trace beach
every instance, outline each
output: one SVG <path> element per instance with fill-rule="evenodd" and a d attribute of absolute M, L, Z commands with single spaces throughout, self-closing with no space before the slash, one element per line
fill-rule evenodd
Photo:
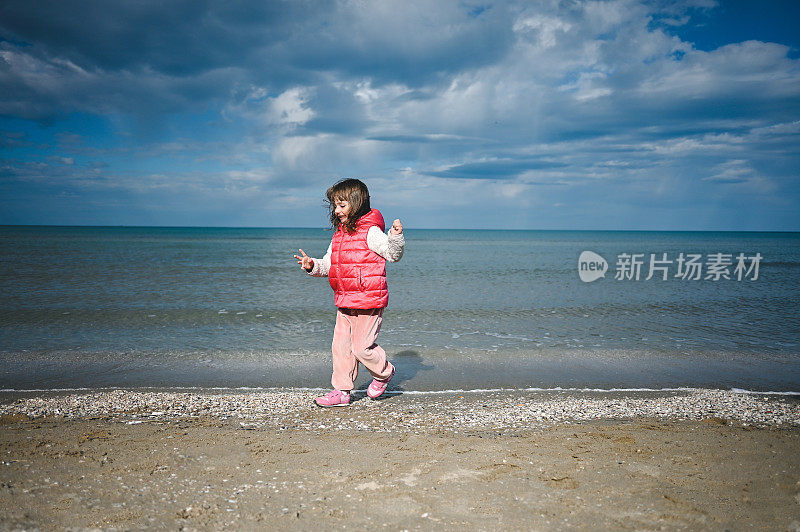
<path fill-rule="evenodd" d="M 13 392 L 2 395 L 0 527 L 5 530 L 83 528 L 122 529 L 354 529 L 419 530 L 467 527 L 480 530 L 589 529 L 629 530 L 728 529 L 799 530 L 800 524 L 800 401 L 793 395 L 764 395 L 717 390 L 625 391 L 557 390 L 426 393 L 395 393 L 375 402 L 358 393 L 350 408 L 322 409 L 311 406 L 314 390 L 113 390 Z"/>
<path fill-rule="evenodd" d="M 354 403 L 347 408 L 319 409 L 312 398 L 329 390 L 334 308 L 329 283 L 300 272 L 291 256 L 300 248 L 318 257 L 330 244 L 330 232 L 307 228 L 7 227 L 0 229 L 0 462 L 0 529 L 176 529 L 583 530 L 800 530 L 800 330 L 798 233 L 442 230 L 407 229 L 407 254 L 389 268 L 390 298 L 378 340 L 397 370 L 385 398 L 373 402 L 363 395 L 371 375 L 362 370 L 355 383 Z M 616 279 L 614 274 L 587 284 L 578 276 L 578 257 L 589 249 L 612 263 L 622 254 L 761 254 L 759 279 L 661 279 Z M 496 260 L 513 249 L 520 266 Z"/>

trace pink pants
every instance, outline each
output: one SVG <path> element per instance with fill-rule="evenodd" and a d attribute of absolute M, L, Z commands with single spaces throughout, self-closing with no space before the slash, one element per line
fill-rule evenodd
<path fill-rule="evenodd" d="M 338 308 L 332 344 L 333 364 L 332 386 L 336 389 L 346 391 L 352 390 L 357 376 L 359 363 L 364 365 L 374 378 L 383 379 L 389 377 L 394 368 L 387 360 L 385 351 L 376 342 L 382 320 L 383 308 L 375 309 L 350 309 Z"/>

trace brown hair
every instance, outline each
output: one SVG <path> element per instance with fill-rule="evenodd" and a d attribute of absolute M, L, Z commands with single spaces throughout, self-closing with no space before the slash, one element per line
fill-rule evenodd
<path fill-rule="evenodd" d="M 351 178 L 340 180 L 328 189 L 326 193 L 331 229 L 336 229 L 341 222 L 335 213 L 335 203 L 337 199 L 347 200 L 352 208 L 345 224 L 345 230 L 349 233 L 355 232 L 357 221 L 371 210 L 368 188 L 361 180 Z"/>

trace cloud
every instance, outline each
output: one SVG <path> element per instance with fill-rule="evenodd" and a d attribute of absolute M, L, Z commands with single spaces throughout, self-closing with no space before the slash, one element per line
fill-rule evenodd
<path fill-rule="evenodd" d="M 31 145 L 26 139 L 26 135 L 24 132 L 14 131 L 0 131 L 0 146 L 6 148 L 16 148 Z"/>
<path fill-rule="evenodd" d="M 11 0 L 0 5 L 0 145 L 10 151 L 5 174 L 21 191 L 24 183 L 59 182 L 72 190 L 118 186 L 133 194 L 188 191 L 204 195 L 219 191 L 259 197 L 266 189 L 304 203 L 342 176 L 359 176 L 402 197 L 426 196 L 424 203 L 453 205 L 448 221 L 467 215 L 473 198 L 491 198 L 493 208 L 515 213 L 533 225 L 538 219 L 524 210 L 533 206 L 567 220 L 573 209 L 601 209 L 606 196 L 635 212 L 645 206 L 673 209 L 698 203 L 703 195 L 723 193 L 732 206 L 746 195 L 758 193 L 763 211 L 798 197 L 796 169 L 800 163 L 800 64 L 789 43 L 750 39 L 701 50 L 680 35 L 683 28 L 721 9 L 712 2 L 645 2 L 625 0 L 573 2 L 402 2 L 376 1 L 172 3 L 36 4 Z M 798 215 L 787 214 L 781 223 L 800 224 Z M 398 180 L 416 188 L 409 193 L 394 185 Z"/>
<path fill-rule="evenodd" d="M 458 165 L 439 170 L 430 170 L 423 173 L 429 175 L 439 177 L 474 179 L 507 179 L 516 177 L 528 171 L 564 167 L 565 163 L 541 160 L 507 159 L 503 160 L 493 160 L 468 163 Z"/>
<path fill-rule="evenodd" d="M 720 183 L 742 183 L 748 181 L 754 171 L 745 160 L 731 160 L 716 166 L 716 172 L 712 175 L 702 178 L 702 180 Z"/>
<path fill-rule="evenodd" d="M 0 113 L 40 120 L 77 108 L 94 112 L 144 112 L 155 107 L 160 112 L 181 112 L 199 103 L 223 102 L 239 88 L 254 86 L 272 97 L 294 87 L 312 85 L 332 76 L 342 79 L 365 77 L 384 83 L 399 80 L 408 85 L 420 86 L 461 69 L 491 62 L 503 54 L 510 40 L 505 28 L 512 18 L 501 6 L 479 12 L 459 2 L 330 2 L 232 2 L 204 4 L 195 2 L 74 4 L 70 2 L 47 2 L 34 6 L 28 2 L 9 0 L 0 9 L 0 90 L 3 94 Z"/>
<path fill-rule="evenodd" d="M 309 88 L 293 87 L 271 98 L 266 88 L 262 87 L 251 86 L 239 97 L 227 105 L 224 114 L 228 117 L 235 115 L 240 118 L 244 118 L 268 128 L 278 126 L 283 133 L 291 131 L 306 123 L 314 117 L 314 111 L 309 105 L 309 95 L 311 91 Z"/>

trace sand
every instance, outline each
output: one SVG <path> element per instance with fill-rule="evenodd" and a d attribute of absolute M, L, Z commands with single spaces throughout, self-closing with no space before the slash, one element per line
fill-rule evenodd
<path fill-rule="evenodd" d="M 96 394 L 38 394 L 6 399 L 0 419 L 0 529 L 244 529 L 529 530 L 533 529 L 624 530 L 731 529 L 800 530 L 800 407 L 795 399 L 739 396 L 727 392 L 617 395 L 508 393 L 435 396 L 396 395 L 377 402 L 361 399 L 349 408 L 316 409 L 310 403 L 311 392 L 276 393 L 286 400 L 276 407 L 268 405 L 269 394 L 155 394 L 121 391 Z M 572 408 L 570 415 L 550 416 L 547 405 L 559 412 Z M 198 407 L 192 410 L 175 403 L 180 397 Z M 247 417 L 260 407 L 271 415 Z"/>

